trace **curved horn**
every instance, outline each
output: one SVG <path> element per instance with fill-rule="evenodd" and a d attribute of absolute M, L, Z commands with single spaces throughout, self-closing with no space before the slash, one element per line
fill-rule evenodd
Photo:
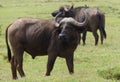
<path fill-rule="evenodd" d="M 69 6 L 70 5 L 64 5 L 63 7 L 66 12 L 67 12 L 72 9 L 73 9 L 73 5 Z"/>
<path fill-rule="evenodd" d="M 57 17 L 58 17 L 63 13 L 61 12 L 60 12 L 55 16 L 54 21 L 57 21 Z"/>
<path fill-rule="evenodd" d="M 68 6 L 63 6 L 63 7 L 66 12 L 70 10 L 66 7 Z"/>
<path fill-rule="evenodd" d="M 64 18 L 64 19 L 60 21 L 60 23 L 67 22 L 68 24 L 68 22 L 76 26 L 80 27 L 85 26 L 88 22 L 86 13 L 84 11 L 85 15 L 85 20 L 83 22 L 79 22 L 77 21 L 71 17 L 67 18 Z"/>
<path fill-rule="evenodd" d="M 60 12 L 55 16 L 54 20 L 55 22 L 55 26 L 58 27 L 59 27 L 60 24 L 58 23 L 57 18 L 57 16 L 58 18 L 60 14 L 61 16 L 62 12 Z"/>

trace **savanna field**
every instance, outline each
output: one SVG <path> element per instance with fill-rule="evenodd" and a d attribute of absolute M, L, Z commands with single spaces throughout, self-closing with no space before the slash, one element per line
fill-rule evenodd
<path fill-rule="evenodd" d="M 120 82 L 120 0 L 56 0 L 27 0 L 0 0 L 0 82 Z M 102 45 L 100 44 L 100 40 L 98 46 L 94 46 L 94 39 L 92 33 L 88 32 L 87 33 L 86 45 L 84 46 L 82 45 L 82 41 L 80 45 L 79 45 L 74 53 L 74 69 L 75 73 L 72 75 L 69 74 L 65 59 L 61 58 L 58 57 L 55 63 L 54 68 L 51 73 L 51 76 L 45 76 L 47 60 L 47 56 L 38 56 L 33 60 L 31 56 L 26 53 L 24 53 L 24 57 L 23 66 L 26 76 L 25 78 L 21 78 L 22 77 L 18 76 L 19 78 L 17 81 L 12 80 L 12 76 L 10 63 L 8 62 L 7 55 L 7 50 L 5 42 L 5 30 L 8 25 L 20 17 L 28 17 L 37 18 L 48 19 L 52 18 L 51 13 L 52 11 L 56 10 L 62 5 L 67 5 L 65 4 L 69 5 L 74 4 L 75 7 L 80 6 L 88 5 L 90 7 L 96 7 L 103 11 L 105 14 L 106 20 L 105 29 L 107 33 L 107 39 L 104 40 L 104 44 Z"/>

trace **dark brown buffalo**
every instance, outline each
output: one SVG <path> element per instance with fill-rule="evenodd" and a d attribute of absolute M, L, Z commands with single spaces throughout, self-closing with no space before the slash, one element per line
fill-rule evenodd
<path fill-rule="evenodd" d="M 25 75 L 24 71 L 23 70 L 23 55 L 24 51 L 25 51 L 31 55 L 33 59 L 37 56 L 43 56 L 48 54 L 48 58 L 47 67 L 46 76 L 49 76 L 51 71 L 52 71 L 54 63 L 57 57 L 57 56 L 65 58 L 70 74 L 74 72 L 73 65 L 73 61 L 74 51 L 76 48 L 78 44 L 79 37 L 77 36 L 79 35 L 78 30 L 83 29 L 84 29 L 84 24 L 85 26 L 87 21 L 80 23 L 79 23 L 72 18 L 66 18 L 57 23 L 52 20 L 44 20 L 32 18 L 21 18 L 10 24 L 6 30 L 6 41 L 8 52 L 8 58 L 11 64 L 11 67 L 13 79 L 17 79 L 17 71 L 16 71 L 17 69 L 21 77 L 24 77 Z M 10 48 L 8 43 L 8 39 L 10 43 L 12 49 L 10 51 Z M 12 50 L 12 57 L 11 55 L 11 51 Z"/>
<path fill-rule="evenodd" d="M 90 8 L 86 6 L 84 6 L 73 8 L 73 6 L 65 5 L 63 6 L 61 6 L 59 10 L 54 11 L 52 14 L 52 16 L 55 16 L 53 17 L 57 16 L 58 20 L 57 20 L 58 22 L 61 18 L 68 17 L 72 17 L 78 21 L 81 22 L 84 20 L 85 16 L 83 12 L 83 11 L 87 13 L 88 19 L 88 23 L 85 27 L 86 29 L 82 32 L 83 34 L 82 38 L 83 42 L 83 45 L 85 45 L 86 36 L 86 32 L 88 31 L 92 32 L 95 39 L 95 46 L 96 44 L 97 46 L 99 37 L 97 32 L 98 28 L 100 30 L 101 40 L 101 44 L 103 44 L 103 39 L 106 38 L 105 25 L 105 16 L 103 12 L 102 12 L 97 8 Z"/>

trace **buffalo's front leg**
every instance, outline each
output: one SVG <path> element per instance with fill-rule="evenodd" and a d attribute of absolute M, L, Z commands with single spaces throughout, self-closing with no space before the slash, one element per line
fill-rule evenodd
<path fill-rule="evenodd" d="M 53 55 L 50 55 L 49 53 L 48 58 L 47 67 L 46 76 L 49 76 L 51 71 L 52 71 L 54 64 L 55 61 L 57 56 Z"/>
<path fill-rule="evenodd" d="M 73 55 L 69 55 L 71 56 L 67 56 L 66 59 L 66 63 L 68 67 L 69 73 L 72 74 L 74 73 L 74 66 L 73 59 Z"/>

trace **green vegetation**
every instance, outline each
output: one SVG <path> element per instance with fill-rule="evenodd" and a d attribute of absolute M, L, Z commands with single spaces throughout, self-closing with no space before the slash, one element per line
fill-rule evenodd
<path fill-rule="evenodd" d="M 47 19 L 51 18 L 53 17 L 49 14 L 53 11 L 59 8 L 59 6 L 67 4 L 70 5 L 74 2 L 74 6 L 82 6 L 86 4 L 87 5 L 91 7 L 96 7 L 100 9 L 104 12 L 105 12 L 106 18 L 106 25 L 107 39 L 105 40 L 103 45 L 100 44 L 100 41 L 98 46 L 94 46 L 94 39 L 91 33 L 87 33 L 87 38 L 86 42 L 88 44 L 84 46 L 80 45 L 79 45 L 75 52 L 74 63 L 74 67 L 75 73 L 71 76 L 68 72 L 68 70 L 64 59 L 60 58 L 57 58 L 57 60 L 55 63 L 54 68 L 51 74 L 51 76 L 47 77 L 45 75 L 46 70 L 47 56 L 41 57 L 37 57 L 33 60 L 29 54 L 25 53 L 24 54 L 24 70 L 26 74 L 26 78 L 19 78 L 17 82 L 119 82 L 120 76 L 120 25 L 120 0 L 64 0 L 58 0 L 61 2 L 56 2 L 56 0 L 52 0 L 52 2 L 45 0 L 0 0 L 0 24 L 1 26 L 0 31 L 1 35 L 0 36 L 0 82 L 14 82 L 11 77 L 11 68 L 10 64 L 7 59 L 7 55 L 5 43 L 5 30 L 8 25 L 20 17 L 29 17 Z"/>
<path fill-rule="evenodd" d="M 106 79 L 109 79 L 120 80 L 120 67 L 116 66 L 118 67 L 103 69 L 105 70 L 98 70 L 99 75 Z"/>
<path fill-rule="evenodd" d="M 0 27 L 0 36 L 1 34 L 2 29 L 1 28 L 1 24 Z"/>

